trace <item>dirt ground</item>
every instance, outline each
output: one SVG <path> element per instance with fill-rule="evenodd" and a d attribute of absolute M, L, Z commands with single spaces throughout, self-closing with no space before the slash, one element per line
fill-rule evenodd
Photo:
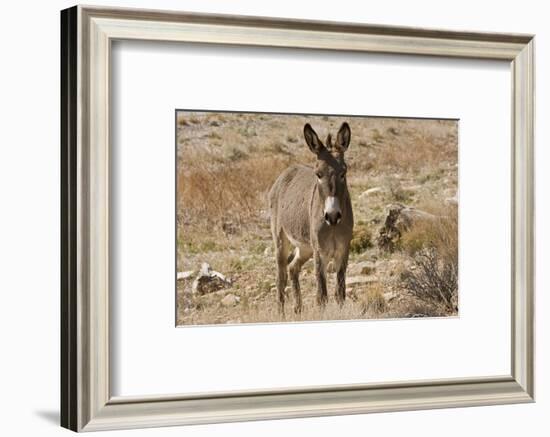
<path fill-rule="evenodd" d="M 458 306 L 443 305 L 436 292 L 411 289 L 410 274 L 421 271 L 422 250 L 434 241 L 433 231 L 437 226 L 430 224 L 422 229 L 403 232 L 393 250 L 381 249 L 378 239 L 391 205 L 402 205 L 457 223 L 458 181 L 458 121 L 446 120 L 225 113 L 182 112 L 177 113 L 177 273 L 177 325 L 282 322 L 282 318 L 277 309 L 275 286 L 276 269 L 267 208 L 267 193 L 280 172 L 294 162 L 313 165 L 315 158 L 306 145 L 302 134 L 304 123 L 309 122 L 323 140 L 330 131 L 334 137 L 343 120 L 351 126 L 352 138 L 346 157 L 348 168 L 348 186 L 352 199 L 355 220 L 354 235 L 347 274 L 347 300 L 341 308 L 334 299 L 335 273 L 328 273 L 329 303 L 323 310 L 315 304 L 316 284 L 311 260 L 304 265 L 300 279 L 304 308 L 299 316 L 288 310 L 283 321 L 332 320 L 457 315 Z M 434 263 L 457 270 L 457 226 L 447 226 L 435 237 L 446 245 Z M 197 278 L 203 262 L 224 276 L 226 281 L 215 279 L 210 287 L 201 287 Z M 452 252 L 452 262 L 446 264 L 442 252 Z M 293 307 L 292 292 L 288 291 L 288 309 Z"/>

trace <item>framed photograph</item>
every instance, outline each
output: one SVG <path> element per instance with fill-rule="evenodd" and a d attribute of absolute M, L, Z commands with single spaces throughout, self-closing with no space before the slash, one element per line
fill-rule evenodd
<path fill-rule="evenodd" d="M 445 317 L 458 316 L 458 120 L 227 112 L 209 112 L 177 110 L 177 206 L 177 326 L 246 323 L 282 323 L 295 321 L 348 320 L 419 317 Z M 335 131 L 321 138 L 312 125 Z"/>
<path fill-rule="evenodd" d="M 534 36 L 464 32 L 328 22 L 77 6 L 61 12 L 62 105 L 61 414 L 63 427 L 84 431 L 529 402 L 534 400 Z"/>

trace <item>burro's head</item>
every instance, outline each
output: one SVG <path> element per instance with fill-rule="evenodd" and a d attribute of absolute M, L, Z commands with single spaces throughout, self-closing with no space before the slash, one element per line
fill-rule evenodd
<path fill-rule="evenodd" d="M 315 163 L 314 171 L 317 179 L 318 189 L 321 201 L 324 202 L 323 214 L 325 222 L 330 226 L 336 226 L 342 221 L 343 215 L 342 205 L 344 204 L 345 198 L 348 195 L 346 177 L 347 167 L 344 158 L 344 154 L 349 145 L 351 137 L 351 131 L 348 123 L 344 122 L 341 126 L 333 143 L 330 133 L 327 137 L 325 144 L 322 143 L 318 136 L 309 123 L 305 124 L 304 129 L 304 136 L 309 149 L 316 155 L 317 159 Z"/>

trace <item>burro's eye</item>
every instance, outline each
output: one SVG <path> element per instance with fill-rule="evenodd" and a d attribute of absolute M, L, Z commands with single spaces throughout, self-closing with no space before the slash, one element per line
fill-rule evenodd
<path fill-rule="evenodd" d="M 316 172 L 316 177 L 319 179 L 321 179 L 323 175 L 322 174 L 321 172 Z"/>
<path fill-rule="evenodd" d="M 340 173 L 340 177 L 342 180 L 345 179 L 346 175 L 346 170 L 345 170 Z"/>

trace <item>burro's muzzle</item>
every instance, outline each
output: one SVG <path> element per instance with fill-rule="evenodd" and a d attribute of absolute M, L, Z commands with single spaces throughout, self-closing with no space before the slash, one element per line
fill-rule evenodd
<path fill-rule="evenodd" d="M 342 215 L 338 198 L 333 196 L 328 196 L 325 201 L 324 212 L 324 218 L 326 223 L 330 226 L 336 225 L 341 221 Z"/>

